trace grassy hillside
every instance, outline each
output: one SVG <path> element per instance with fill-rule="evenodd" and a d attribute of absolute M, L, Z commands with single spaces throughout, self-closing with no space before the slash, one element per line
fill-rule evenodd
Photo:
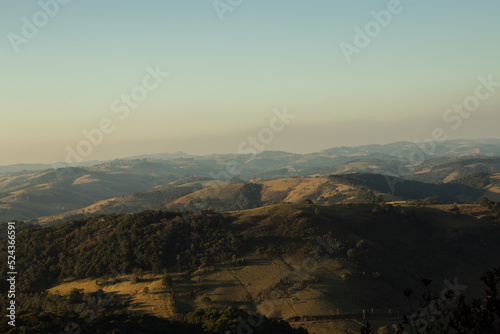
<path fill-rule="evenodd" d="M 486 197 L 492 200 L 497 202 L 500 201 L 500 173 L 495 173 L 491 175 L 490 175 L 488 179 L 489 179 L 489 183 L 485 188 L 485 192 L 484 197 Z"/>
<path fill-rule="evenodd" d="M 166 186 L 157 186 L 152 190 L 137 192 L 117 197 L 107 198 L 93 202 L 94 199 L 119 192 L 113 186 L 114 179 L 118 177 L 136 181 L 120 185 L 125 190 L 135 189 L 138 182 L 141 187 L 153 187 L 158 180 L 150 175 L 151 184 L 143 183 L 143 176 L 102 172 L 90 173 L 84 170 L 74 170 L 73 174 L 65 181 L 41 183 L 48 178 L 55 177 L 46 171 L 29 182 L 32 186 L 26 187 L 26 179 L 6 181 L 5 186 L 13 188 L 18 184 L 17 196 L 3 197 L 4 216 L 9 217 L 29 204 L 31 215 L 40 214 L 34 221 L 43 224 L 54 224 L 65 220 L 88 217 L 95 214 L 130 213 L 144 210 L 165 208 L 171 210 L 185 209 L 194 211 L 211 207 L 218 211 L 238 210 L 284 202 L 299 203 L 309 200 L 317 204 L 326 204 L 356 202 L 373 202 L 382 199 L 386 201 L 397 201 L 429 199 L 446 203 L 469 203 L 478 202 L 484 196 L 496 201 L 500 200 L 500 174 L 477 173 L 443 184 L 432 184 L 366 173 L 356 173 L 333 175 L 329 177 L 291 178 L 249 183 L 242 183 L 241 179 L 234 178 L 229 182 L 191 175 L 164 182 Z M 57 206 L 49 205 L 47 201 L 58 198 Z M 65 197 L 78 193 L 70 200 Z M 71 210 L 63 210 L 69 207 L 76 207 Z M 44 201 L 39 199 L 45 195 Z"/>
<path fill-rule="evenodd" d="M 145 174 L 128 173 L 124 171 L 111 173 L 99 171 L 91 171 L 80 168 L 68 168 L 61 170 L 52 170 L 30 173 L 0 174 L 0 221 L 15 220 L 13 219 L 25 220 L 43 216 L 77 209 L 111 197 L 124 195 L 136 191 L 141 191 L 152 189 L 159 181 L 165 179 Z"/>
<path fill-rule="evenodd" d="M 197 191 L 176 200 L 166 206 L 168 208 L 178 207 L 182 206 L 187 208 L 196 209 L 211 207 L 219 211 L 248 209 L 256 206 L 267 205 L 280 202 L 287 202 L 300 203 L 306 199 L 310 199 L 317 203 L 333 203 L 355 198 L 357 193 L 357 189 L 348 185 L 335 183 L 326 178 L 292 178 L 241 184 L 224 184 L 220 185 L 216 183 L 211 187 Z"/>
<path fill-rule="evenodd" d="M 455 202 L 464 203 L 471 203 L 479 200 L 484 196 L 488 182 L 483 185 L 477 184 L 465 184 L 461 182 L 455 182 L 443 184 L 433 184 L 414 181 L 380 175 L 363 173 L 353 173 L 355 174 L 335 175 L 330 176 L 331 179 L 338 182 L 345 182 L 348 184 L 356 186 L 363 186 L 371 190 L 384 194 L 391 194 L 396 196 L 405 200 L 417 199 L 434 198 L 445 203 L 451 203 Z"/>
<path fill-rule="evenodd" d="M 135 192 L 131 194 L 99 201 L 83 208 L 48 216 L 40 217 L 34 220 L 41 224 L 52 224 L 59 223 L 65 220 L 72 219 L 82 218 L 100 214 L 125 213 L 131 213 L 161 208 L 167 203 L 172 201 L 177 198 L 192 192 L 195 186 L 171 186 L 169 187 L 156 189 L 151 191 L 141 192 Z"/>
<path fill-rule="evenodd" d="M 442 163 L 435 163 L 438 161 L 431 161 L 424 166 L 417 172 L 407 177 L 407 179 L 430 183 L 445 183 L 461 179 L 470 175 L 480 173 L 484 173 L 488 174 L 500 171 L 500 158 L 496 157 L 468 157 L 464 158 L 454 158 Z"/>
<path fill-rule="evenodd" d="M 342 147 L 309 154 L 295 154 L 284 152 L 263 152 L 255 156 L 227 154 L 223 155 L 191 156 L 180 153 L 169 155 L 153 155 L 139 159 L 116 160 L 88 166 L 31 171 L 19 170 L 22 166 L 5 167 L 0 169 L 8 172 L 0 173 L 0 221 L 33 219 L 43 217 L 42 221 L 49 222 L 96 213 L 125 212 L 156 208 L 164 203 L 186 193 L 166 190 L 163 203 L 157 196 L 159 192 L 148 194 L 144 192 L 171 187 L 185 187 L 193 191 L 214 183 L 213 176 L 231 184 L 215 196 L 209 196 L 209 201 L 202 199 L 202 203 L 191 203 L 196 194 L 179 202 L 193 208 L 212 207 L 222 210 L 246 209 L 258 205 L 282 201 L 298 202 L 309 197 L 316 203 L 334 203 L 350 201 L 366 201 L 364 190 L 357 194 L 358 189 L 334 189 L 338 184 L 311 185 L 311 189 L 294 189 L 295 185 L 283 189 L 280 185 L 264 182 L 301 177 L 326 177 L 331 174 L 369 173 L 374 174 L 397 174 L 400 169 L 406 167 L 396 157 L 407 155 L 416 149 L 415 144 L 402 142 L 387 145 L 372 145 L 360 147 Z M 411 187 L 415 192 L 398 189 L 397 193 L 380 187 L 376 189 L 369 184 L 354 184 L 355 188 L 363 186 L 377 195 L 383 195 L 388 200 L 425 198 L 438 196 L 443 202 L 473 202 L 478 199 L 480 190 L 497 200 L 497 188 L 480 189 L 472 184 L 472 189 L 458 186 L 463 178 L 479 173 L 496 173 L 500 167 L 500 160 L 497 154 L 500 150 L 498 142 L 493 140 L 456 140 L 437 146 L 435 154 L 414 168 L 413 174 L 402 176 L 413 181 L 453 184 L 447 187 L 407 183 L 402 188 Z M 260 199 L 255 190 L 244 186 L 241 191 L 234 184 L 250 181 L 263 186 Z M 227 173 L 229 165 L 237 166 L 238 173 Z M 133 196 L 136 192 L 145 193 L 140 196 Z M 342 187 L 353 185 L 343 182 Z M 131 195 L 126 199 L 119 199 L 125 195 Z M 231 203 L 224 202 L 226 197 Z M 32 166 L 38 169 L 44 166 Z"/>
<path fill-rule="evenodd" d="M 429 277 L 439 283 L 458 276 L 460 283 L 468 285 L 467 294 L 474 295 L 482 290 L 478 278 L 487 267 L 498 266 L 500 228 L 498 220 L 483 207 L 471 205 L 459 206 L 457 211 L 451 206 L 433 206 L 423 207 L 358 204 L 319 206 L 282 204 L 225 214 L 206 211 L 191 215 L 187 223 L 179 213 L 150 211 L 136 214 L 100 216 L 63 223 L 51 228 L 31 229 L 20 232 L 17 237 L 18 271 L 24 273 L 18 285 L 19 291 L 34 292 L 49 288 L 52 293 L 64 295 L 70 286 L 92 293 L 100 289 L 95 280 L 106 282 L 117 272 L 122 272 L 127 282 L 109 288 L 125 298 L 132 298 L 131 310 L 142 310 L 160 316 L 187 312 L 200 307 L 215 306 L 220 309 L 228 305 L 248 310 L 257 310 L 270 317 L 286 318 L 298 315 L 327 315 L 339 309 L 342 313 L 360 312 L 363 308 L 388 309 L 404 308 L 405 302 L 401 292 L 404 288 L 416 285 L 421 277 Z M 174 287 L 170 295 L 157 285 L 164 270 L 174 279 Z M 144 281 L 130 285 L 132 275 L 143 277 Z M 6 242 L 1 243 L 0 254 L 6 257 Z M 148 296 L 139 292 L 147 286 L 152 293 Z M 8 269 L 2 264 L 1 270 L 4 276 Z M 2 294 L 7 286 L 0 282 Z"/>
<path fill-rule="evenodd" d="M 491 197 L 496 199 L 498 195 L 498 175 L 484 175 L 476 177 L 470 177 L 445 184 L 432 184 L 375 174 L 361 173 L 332 175 L 327 178 L 323 177 L 307 178 L 294 178 L 257 182 L 249 184 L 221 184 L 213 181 L 214 186 L 194 192 L 167 204 L 166 208 L 172 209 L 182 207 L 195 210 L 211 207 L 219 211 L 248 209 L 257 206 L 283 202 L 300 203 L 309 200 L 316 204 L 331 204 L 335 203 L 364 202 L 370 203 L 382 199 L 386 201 L 428 199 L 428 198 L 445 203 L 470 203 L 477 202 L 483 197 Z"/>

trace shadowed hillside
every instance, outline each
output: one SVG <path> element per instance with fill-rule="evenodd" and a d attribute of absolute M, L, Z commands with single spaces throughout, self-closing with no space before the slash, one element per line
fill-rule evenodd
<path fill-rule="evenodd" d="M 208 303 L 216 307 L 235 306 L 251 311 L 256 310 L 270 317 L 286 318 L 298 315 L 327 315 L 337 309 L 344 313 L 357 312 L 366 307 L 404 309 L 405 305 L 401 290 L 414 285 L 424 276 L 439 282 L 456 277 L 467 286 L 467 294 L 474 295 L 481 291 L 476 277 L 487 268 L 498 265 L 500 228 L 498 220 L 483 207 L 471 205 L 459 206 L 459 214 L 450 206 L 402 207 L 385 204 L 352 204 L 324 206 L 283 204 L 223 214 L 207 210 L 190 215 L 187 222 L 180 213 L 151 211 L 135 214 L 100 216 L 63 223 L 55 227 L 25 230 L 18 234 L 18 270 L 24 273 L 18 289 L 26 293 L 84 279 L 107 281 L 106 277 L 117 271 L 132 280 L 132 274 L 142 277 L 139 271 L 153 274 L 145 287 L 155 289 L 165 271 L 170 273 L 176 282 L 169 304 L 164 304 L 174 313 L 185 313 Z M 131 289 L 117 286 L 113 291 L 121 291 L 123 298 L 143 298 Z M 273 290 L 280 291 L 280 301 L 270 310 L 266 302 L 273 298 Z M 96 292 L 100 287 L 91 285 L 85 288 L 86 293 Z M 1 244 L 0 253 L 5 256 L 7 242 Z M 82 280 L 73 287 L 86 287 Z M 2 263 L 2 274 L 8 271 Z M 61 286 L 51 290 L 65 291 Z M 1 283 L 2 292 L 7 286 Z"/>

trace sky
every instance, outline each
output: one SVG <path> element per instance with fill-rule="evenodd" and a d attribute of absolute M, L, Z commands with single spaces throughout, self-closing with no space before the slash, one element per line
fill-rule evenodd
<path fill-rule="evenodd" d="M 331 147 L 432 139 L 434 129 L 441 129 L 446 138 L 500 138 L 500 53 L 500 4 L 499 0 L 469 1 L 459 0 L 343 1 L 321 0 L 207 0 L 203 1 L 175 0 L 2 0 L 0 4 L 0 164 L 103 160 L 142 154 L 181 151 L 191 154 L 240 153 L 253 145 L 260 150 L 280 150 L 301 153 L 315 152 Z M 459 107 L 468 103 L 469 112 Z"/>

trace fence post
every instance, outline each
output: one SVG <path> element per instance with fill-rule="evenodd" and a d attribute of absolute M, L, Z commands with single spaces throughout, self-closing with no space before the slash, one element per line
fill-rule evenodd
<path fill-rule="evenodd" d="M 366 320 L 365 311 L 363 308 L 363 319 Z"/>

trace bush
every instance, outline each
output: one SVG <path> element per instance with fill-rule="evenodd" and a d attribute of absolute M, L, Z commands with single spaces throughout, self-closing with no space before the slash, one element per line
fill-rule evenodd
<path fill-rule="evenodd" d="M 162 279 L 162 284 L 166 291 L 171 292 L 173 289 L 173 282 L 172 278 L 168 275 L 165 275 Z"/>
<path fill-rule="evenodd" d="M 347 251 L 347 256 L 352 260 L 356 259 L 357 255 L 357 250 L 354 248 L 352 248 Z"/>
<path fill-rule="evenodd" d="M 470 304 L 465 302 L 465 298 L 460 292 L 451 289 L 446 292 L 436 293 L 431 293 L 429 287 L 432 281 L 428 279 L 421 280 L 425 287 L 425 292 L 419 298 L 419 307 L 412 307 L 412 314 L 403 316 L 403 323 L 396 326 L 396 334 L 408 333 L 407 328 L 412 333 L 437 334 L 437 333 L 456 334 L 496 334 L 500 332 L 500 287 L 498 286 L 500 282 L 500 267 L 493 270 L 489 270 L 480 278 L 486 286 L 486 295 L 483 300 L 475 299 Z M 361 330 L 361 334 L 374 334 L 370 324 L 368 322 Z M 412 306 L 412 300 L 413 290 L 407 289 L 404 293 Z M 456 304 L 448 310 L 445 308 L 450 303 Z M 431 311 L 433 316 L 429 316 Z"/>
<path fill-rule="evenodd" d="M 72 288 L 68 296 L 67 297 L 68 303 L 73 304 L 77 304 L 82 302 L 83 298 L 83 293 L 79 290 L 80 289 Z"/>

